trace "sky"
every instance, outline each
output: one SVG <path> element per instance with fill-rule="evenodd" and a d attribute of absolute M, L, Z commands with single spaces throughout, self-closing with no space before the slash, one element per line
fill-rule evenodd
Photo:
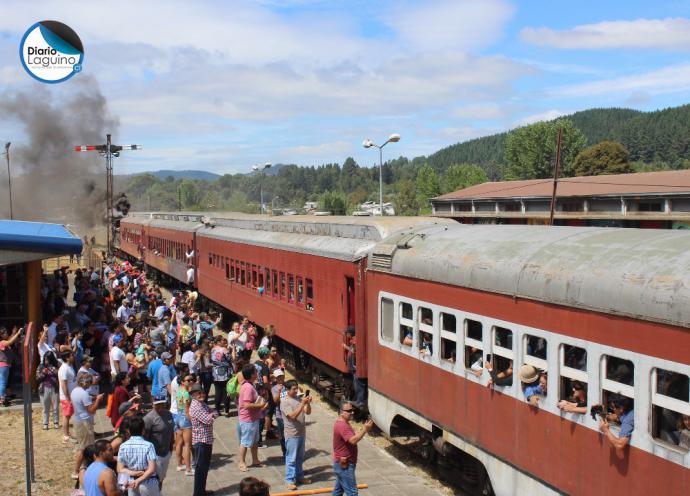
<path fill-rule="evenodd" d="M 401 134 L 401 141 L 384 147 L 384 158 L 424 156 L 455 143 L 593 107 L 625 107 L 648 111 L 686 104 L 690 93 L 690 0 L 560 2 L 492 0 L 369 0 L 141 1 L 121 0 L 115 4 L 64 0 L 4 1 L 0 22 L 0 99 L 17 92 L 47 96 L 57 103 L 70 100 L 85 81 L 96 84 L 107 101 L 108 113 L 119 124 L 112 130 L 115 143 L 144 145 L 141 151 L 123 152 L 114 165 L 116 175 L 163 169 L 199 169 L 223 174 L 249 172 L 253 164 L 269 162 L 305 165 L 341 163 L 350 155 L 363 167 L 379 163 L 377 150 L 362 148 L 364 138 L 382 144 L 392 132 Z M 82 72 L 64 83 L 48 85 L 33 80 L 22 68 L 17 51 L 22 35 L 33 23 L 49 19 L 62 21 L 77 32 L 86 50 Z M 9 116 L 0 116 L 0 141 L 26 142 L 26 128 Z"/>

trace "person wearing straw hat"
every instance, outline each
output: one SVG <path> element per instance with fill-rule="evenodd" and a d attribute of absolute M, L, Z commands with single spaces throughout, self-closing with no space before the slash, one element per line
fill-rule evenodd
<path fill-rule="evenodd" d="M 538 406 L 539 398 L 546 396 L 547 388 L 547 382 L 545 373 L 540 374 L 538 370 L 532 365 L 525 364 L 521 367 L 518 375 L 523 385 L 523 391 L 527 402 L 534 406 Z"/>

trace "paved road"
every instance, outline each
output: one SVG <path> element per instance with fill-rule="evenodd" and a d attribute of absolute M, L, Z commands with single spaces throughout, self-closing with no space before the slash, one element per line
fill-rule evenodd
<path fill-rule="evenodd" d="M 266 468 L 253 468 L 246 474 L 238 470 L 238 444 L 236 432 L 237 417 L 221 417 L 216 420 L 214 428 L 214 444 L 212 462 L 207 489 L 216 491 L 218 495 L 238 495 L 238 482 L 248 474 L 264 480 L 270 484 L 272 493 L 287 491 L 284 481 L 284 466 L 278 441 L 268 441 L 268 448 L 258 450 L 262 461 L 268 463 Z M 405 465 L 365 438 L 359 445 L 359 461 L 357 469 L 358 483 L 366 483 L 370 488 L 359 492 L 364 496 L 423 495 L 441 495 L 438 490 L 420 477 L 412 473 Z M 308 417 L 305 474 L 313 480 L 312 484 L 303 486 L 304 490 L 334 486 L 334 478 L 331 459 L 332 429 L 335 413 L 314 401 L 312 415 Z M 170 468 L 164 486 L 163 495 L 168 496 L 190 496 L 193 488 L 193 478 L 175 471 L 176 461 L 171 459 Z M 110 422 L 100 409 L 97 417 L 96 432 L 111 432 Z"/>

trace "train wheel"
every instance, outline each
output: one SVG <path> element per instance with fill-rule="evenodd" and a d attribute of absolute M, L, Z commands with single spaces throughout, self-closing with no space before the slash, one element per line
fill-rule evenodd
<path fill-rule="evenodd" d="M 419 451 L 419 455 L 424 463 L 428 465 L 435 464 L 438 459 L 438 454 L 431 440 L 425 439 Z"/>

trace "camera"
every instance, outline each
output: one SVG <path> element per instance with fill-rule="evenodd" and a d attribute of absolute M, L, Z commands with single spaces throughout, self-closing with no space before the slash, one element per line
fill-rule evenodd
<path fill-rule="evenodd" d="M 603 406 L 604 405 L 596 404 L 598 405 L 593 405 L 590 410 L 590 414 L 593 420 L 596 420 L 598 414 L 601 418 L 605 418 L 606 412 Z"/>

